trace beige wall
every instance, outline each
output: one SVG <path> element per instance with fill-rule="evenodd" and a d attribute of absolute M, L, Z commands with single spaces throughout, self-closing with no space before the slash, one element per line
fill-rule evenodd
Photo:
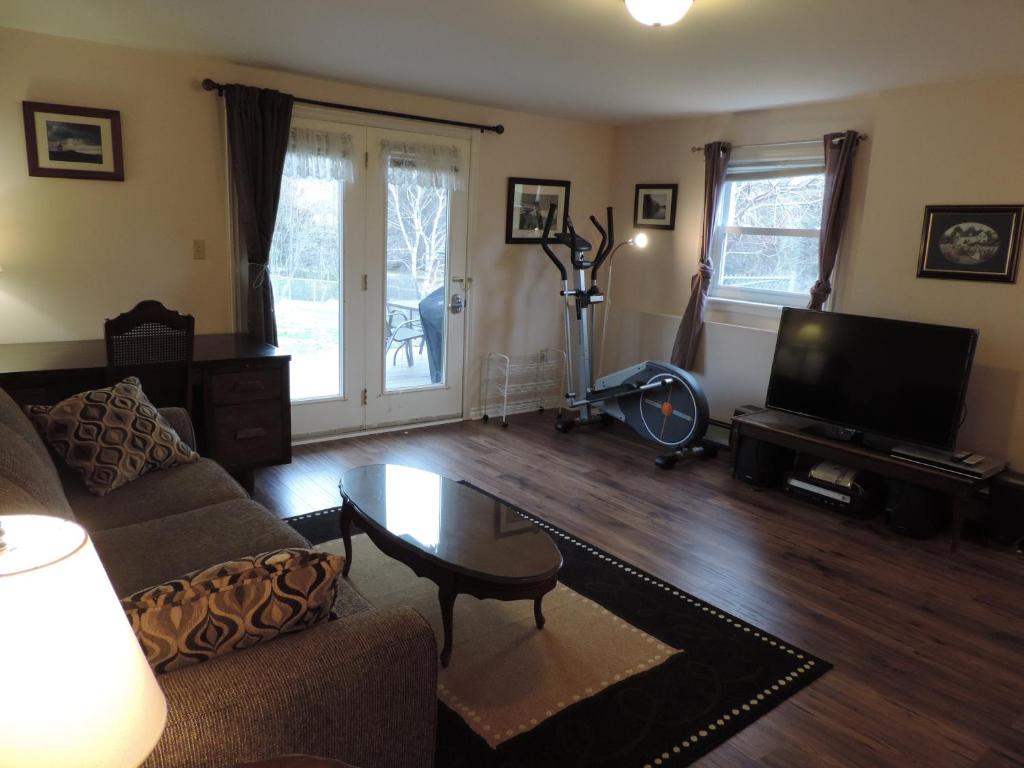
<path fill-rule="evenodd" d="M 220 100 L 198 87 L 204 77 L 276 88 L 305 97 L 506 125 L 505 135 L 481 137 L 474 193 L 476 217 L 469 252 L 474 285 L 471 297 L 467 402 L 471 409 L 478 399 L 480 358 L 491 350 L 525 352 L 560 343 L 557 286 L 539 248 L 504 245 L 506 178 L 514 175 L 571 179 L 575 215 L 601 210 L 608 203 L 612 130 L 606 127 L 362 87 L 197 57 L 158 53 L 0 29 L 0 216 L 0 343 L 100 337 L 103 320 L 148 297 L 196 315 L 198 332 L 231 331 L 233 313 L 224 145 Z M 20 101 L 42 101 L 119 109 L 123 123 L 126 176 L 125 183 L 37 178 L 27 176 Z M 207 240 L 207 261 L 192 260 L 192 239 Z"/>
<path fill-rule="evenodd" d="M 612 181 L 617 208 L 631 211 L 634 183 L 679 181 L 680 197 L 676 232 L 652 234 L 652 248 L 645 254 L 632 253 L 617 267 L 615 290 L 619 312 L 680 315 L 695 266 L 702 203 L 703 161 L 689 147 L 719 138 L 740 144 L 815 138 L 831 130 L 858 129 L 871 135 L 859 154 L 851 216 L 837 279 L 836 310 L 974 327 L 982 331 L 968 398 L 968 416 L 959 440 L 966 447 L 1010 458 L 1015 467 L 1024 467 L 1024 353 L 1024 273 L 1015 285 L 917 279 L 916 272 L 924 208 L 927 204 L 1024 203 L 1024 149 L 1018 137 L 1024 121 L 1024 77 L 889 91 L 869 97 L 802 107 L 689 119 L 620 128 L 616 131 Z M 762 359 L 774 336 L 760 331 L 722 334 L 715 330 L 702 352 L 711 369 L 708 389 L 713 411 L 724 417 L 738 400 L 764 398 L 764 376 L 751 370 L 749 387 L 736 389 L 735 358 Z M 716 371 L 730 371 L 728 398 L 713 379 Z M 622 347 L 634 344 L 627 335 L 609 358 L 626 357 Z M 765 327 L 766 318 L 752 318 L 750 324 Z M 728 347 L 714 343 L 715 338 L 728 339 Z"/>
<path fill-rule="evenodd" d="M 195 314 L 200 332 L 230 331 L 232 320 L 226 184 L 220 101 L 197 85 L 203 77 L 274 87 L 305 96 L 507 125 L 507 134 L 480 138 L 470 269 L 475 281 L 471 298 L 467 402 L 471 409 L 478 401 L 480 360 L 490 349 L 523 352 L 561 343 L 552 270 L 536 247 L 504 246 L 505 184 L 509 175 L 570 178 L 577 221 L 613 202 L 617 209 L 620 237 L 630 229 L 633 183 L 679 181 L 680 197 L 676 232 L 652 232 L 652 246 L 643 253 L 624 250 L 616 257 L 613 324 L 605 368 L 636 358 L 638 328 L 661 328 L 652 352 L 667 346 L 695 267 L 703 177 L 702 159 L 689 148 L 720 137 L 738 144 L 812 138 L 832 130 L 855 128 L 871 134 L 859 156 L 849 233 L 841 259 L 836 305 L 839 310 L 975 326 L 982 331 L 962 442 L 977 449 L 1006 455 L 1024 467 L 1024 357 L 1019 350 L 1024 327 L 1024 286 L 916 279 L 916 261 L 924 206 L 929 203 L 1015 203 L 1024 201 L 1024 147 L 1016 138 L 1024 119 L 1024 77 L 918 88 L 832 103 L 611 128 L 344 84 L 202 58 L 142 51 L 0 29 L 0 169 L 0 343 L 98 337 L 102 320 L 148 296 Z M 27 175 L 20 103 L 23 99 L 115 108 L 122 112 L 127 180 L 123 183 L 34 178 Z M 763 397 L 763 375 L 752 371 L 748 385 L 737 384 L 736 359 L 762 359 L 773 335 L 723 329 L 702 352 L 712 409 L 724 416 L 737 400 Z M 207 240 L 208 260 L 191 260 L 192 238 Z M 616 322 L 632 312 L 650 315 L 645 321 Z M 754 318 L 752 324 L 770 328 L 770 319 Z"/>

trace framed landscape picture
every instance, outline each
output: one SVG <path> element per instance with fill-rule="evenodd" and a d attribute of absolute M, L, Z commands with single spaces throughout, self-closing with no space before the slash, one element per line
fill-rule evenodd
<path fill-rule="evenodd" d="M 23 107 L 29 175 L 36 176 L 124 181 L 124 174 L 119 111 L 23 101 Z"/>
<path fill-rule="evenodd" d="M 553 202 L 556 206 L 556 214 L 551 233 L 553 235 L 566 229 L 569 207 L 570 181 L 511 177 L 508 182 L 506 221 L 506 243 L 513 244 L 540 243 L 549 207 Z"/>
<path fill-rule="evenodd" d="M 636 189 L 634 207 L 634 228 L 673 230 L 675 225 L 678 184 L 637 184 Z"/>
<path fill-rule="evenodd" d="M 1024 206 L 928 206 L 926 210 L 918 272 L 919 277 L 1005 282 L 1015 282 L 1020 248 L 1021 222 Z"/>

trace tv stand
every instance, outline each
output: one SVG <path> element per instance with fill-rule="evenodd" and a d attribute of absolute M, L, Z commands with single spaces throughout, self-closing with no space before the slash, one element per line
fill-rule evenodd
<path fill-rule="evenodd" d="M 975 494 L 990 484 L 994 476 L 978 478 L 955 474 L 936 467 L 912 463 L 896 457 L 885 451 L 874 449 L 849 440 L 837 439 L 822 433 L 823 424 L 814 420 L 775 410 L 768 409 L 734 417 L 732 424 L 735 437 L 745 437 L 788 449 L 823 460 L 866 471 L 887 478 L 938 491 L 948 498 L 952 515 L 951 550 L 956 551 L 960 537 L 964 518 L 974 503 Z"/>
<path fill-rule="evenodd" d="M 816 422 L 802 427 L 801 431 L 806 432 L 807 434 L 840 442 L 861 444 L 865 434 L 859 430 L 822 422 Z"/>

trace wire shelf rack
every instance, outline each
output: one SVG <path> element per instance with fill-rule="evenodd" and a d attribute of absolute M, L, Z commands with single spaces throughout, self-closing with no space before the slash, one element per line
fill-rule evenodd
<path fill-rule="evenodd" d="M 487 356 L 484 380 L 485 390 L 483 419 L 486 421 L 493 417 L 500 417 L 502 426 L 508 427 L 508 414 L 534 409 L 544 410 L 545 405 L 564 396 L 564 378 L 566 363 L 566 355 L 562 350 L 547 348 L 536 353 L 519 355 L 510 355 L 494 351 Z"/>

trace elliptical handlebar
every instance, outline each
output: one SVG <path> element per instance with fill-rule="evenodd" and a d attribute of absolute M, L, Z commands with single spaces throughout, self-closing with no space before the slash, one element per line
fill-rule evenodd
<path fill-rule="evenodd" d="M 602 236 L 601 246 L 593 263 L 591 274 L 592 283 L 596 284 L 598 271 L 601 266 L 613 250 L 615 246 L 614 229 L 613 210 L 611 206 L 606 208 L 607 213 L 607 238 L 605 230 L 600 225 L 594 216 L 591 216 L 591 220 Z"/>
<path fill-rule="evenodd" d="M 590 220 L 601 236 L 601 242 L 596 254 L 593 264 L 595 269 L 599 266 L 605 252 L 607 243 L 607 235 L 606 231 L 601 225 L 594 215 L 590 215 Z"/>
<path fill-rule="evenodd" d="M 550 233 L 557 210 L 557 203 L 551 203 L 546 220 L 544 229 L 540 244 L 546 254 L 559 271 L 563 283 L 568 283 L 568 274 L 565 266 L 549 247 L 550 237 Z"/>

